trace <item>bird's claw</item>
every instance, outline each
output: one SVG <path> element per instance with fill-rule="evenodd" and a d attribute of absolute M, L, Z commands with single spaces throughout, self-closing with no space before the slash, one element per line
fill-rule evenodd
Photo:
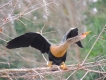
<path fill-rule="evenodd" d="M 68 68 L 64 62 L 62 62 L 62 65 L 61 63 L 60 67 L 62 70 L 67 70 Z"/>
<path fill-rule="evenodd" d="M 60 65 L 62 66 L 59 67 L 63 70 L 67 70 L 68 69 L 67 66 Z"/>
<path fill-rule="evenodd" d="M 52 67 L 52 63 L 54 62 L 50 61 L 48 64 L 48 67 Z"/>

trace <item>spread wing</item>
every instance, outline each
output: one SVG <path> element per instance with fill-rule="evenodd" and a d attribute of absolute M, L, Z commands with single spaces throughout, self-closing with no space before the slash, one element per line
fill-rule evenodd
<path fill-rule="evenodd" d="M 70 38 L 74 37 L 78 35 L 78 28 L 75 28 L 71 29 L 65 34 L 61 43 L 65 41 L 69 38 Z M 83 48 L 81 41 L 79 41 L 75 43 L 80 47 Z"/>
<path fill-rule="evenodd" d="M 8 42 L 6 47 L 9 49 L 17 48 L 24 47 L 29 47 L 30 46 L 35 48 L 39 50 L 43 53 L 46 53 L 44 52 L 48 53 L 50 47 L 50 43 L 45 39 L 47 38 L 44 38 L 41 34 L 37 33 L 33 33 L 32 32 L 28 33 L 25 33 L 25 34 L 15 38 L 16 39 L 12 39 L 12 40 Z"/>

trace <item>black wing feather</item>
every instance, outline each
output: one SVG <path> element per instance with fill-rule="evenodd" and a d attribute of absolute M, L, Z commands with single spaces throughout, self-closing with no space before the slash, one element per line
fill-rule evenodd
<path fill-rule="evenodd" d="M 66 41 L 69 37 L 70 38 L 74 37 L 78 35 L 78 28 L 73 28 L 75 29 L 70 29 L 64 36 L 62 42 Z M 79 41 L 75 43 L 80 47 L 83 48 L 81 41 Z"/>
<path fill-rule="evenodd" d="M 50 43 L 40 34 L 39 33 L 35 33 L 29 32 L 31 33 L 25 33 L 25 34 L 15 38 L 15 39 L 12 40 L 8 42 L 6 47 L 9 49 L 17 48 L 24 47 L 29 47 L 30 46 L 35 48 L 39 50 L 43 53 L 47 52 L 48 53 L 50 47 Z"/>

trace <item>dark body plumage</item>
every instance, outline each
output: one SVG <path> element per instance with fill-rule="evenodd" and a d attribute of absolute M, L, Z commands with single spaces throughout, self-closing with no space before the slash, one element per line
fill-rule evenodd
<path fill-rule="evenodd" d="M 63 55 L 65 56 L 60 57 L 56 57 L 50 52 L 48 53 L 49 57 L 49 61 L 52 61 L 54 63 L 52 64 L 61 65 L 61 63 L 66 61 L 66 58 L 67 52 Z"/>
<path fill-rule="evenodd" d="M 54 56 L 54 55 L 50 49 L 51 48 L 52 49 L 54 49 L 50 47 L 52 47 L 52 45 L 45 37 L 38 33 L 28 32 L 30 33 L 25 33 L 25 34 L 15 38 L 15 39 L 12 40 L 8 42 L 6 47 L 9 49 L 18 48 L 22 47 L 26 47 L 30 46 L 35 48 L 41 51 L 41 53 L 47 53 L 49 58 L 49 61 L 52 61 L 52 64 L 61 65 L 61 63 L 66 61 L 67 50 L 64 55 L 60 57 L 55 56 L 57 55 Z M 62 41 L 61 41 L 60 45 L 65 42 L 68 38 L 70 38 L 74 37 L 78 35 L 78 29 L 76 28 L 72 29 L 70 29 L 63 37 Z M 82 47 L 82 45 L 80 41 L 76 42 L 76 44 L 80 47 Z"/>

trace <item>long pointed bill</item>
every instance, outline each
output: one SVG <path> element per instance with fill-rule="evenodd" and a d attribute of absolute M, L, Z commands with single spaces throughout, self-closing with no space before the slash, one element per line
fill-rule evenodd
<path fill-rule="evenodd" d="M 92 31 L 88 31 L 83 33 L 81 34 L 85 36 L 86 36 Z"/>
<path fill-rule="evenodd" d="M 83 40 L 91 31 L 87 31 L 87 32 L 82 33 L 81 37 L 82 37 Z M 83 47 L 80 41 L 76 42 L 76 43 L 79 47 L 83 48 Z"/>
<path fill-rule="evenodd" d="M 83 33 L 81 34 L 83 35 L 81 35 L 83 39 L 92 31 L 88 31 Z"/>

